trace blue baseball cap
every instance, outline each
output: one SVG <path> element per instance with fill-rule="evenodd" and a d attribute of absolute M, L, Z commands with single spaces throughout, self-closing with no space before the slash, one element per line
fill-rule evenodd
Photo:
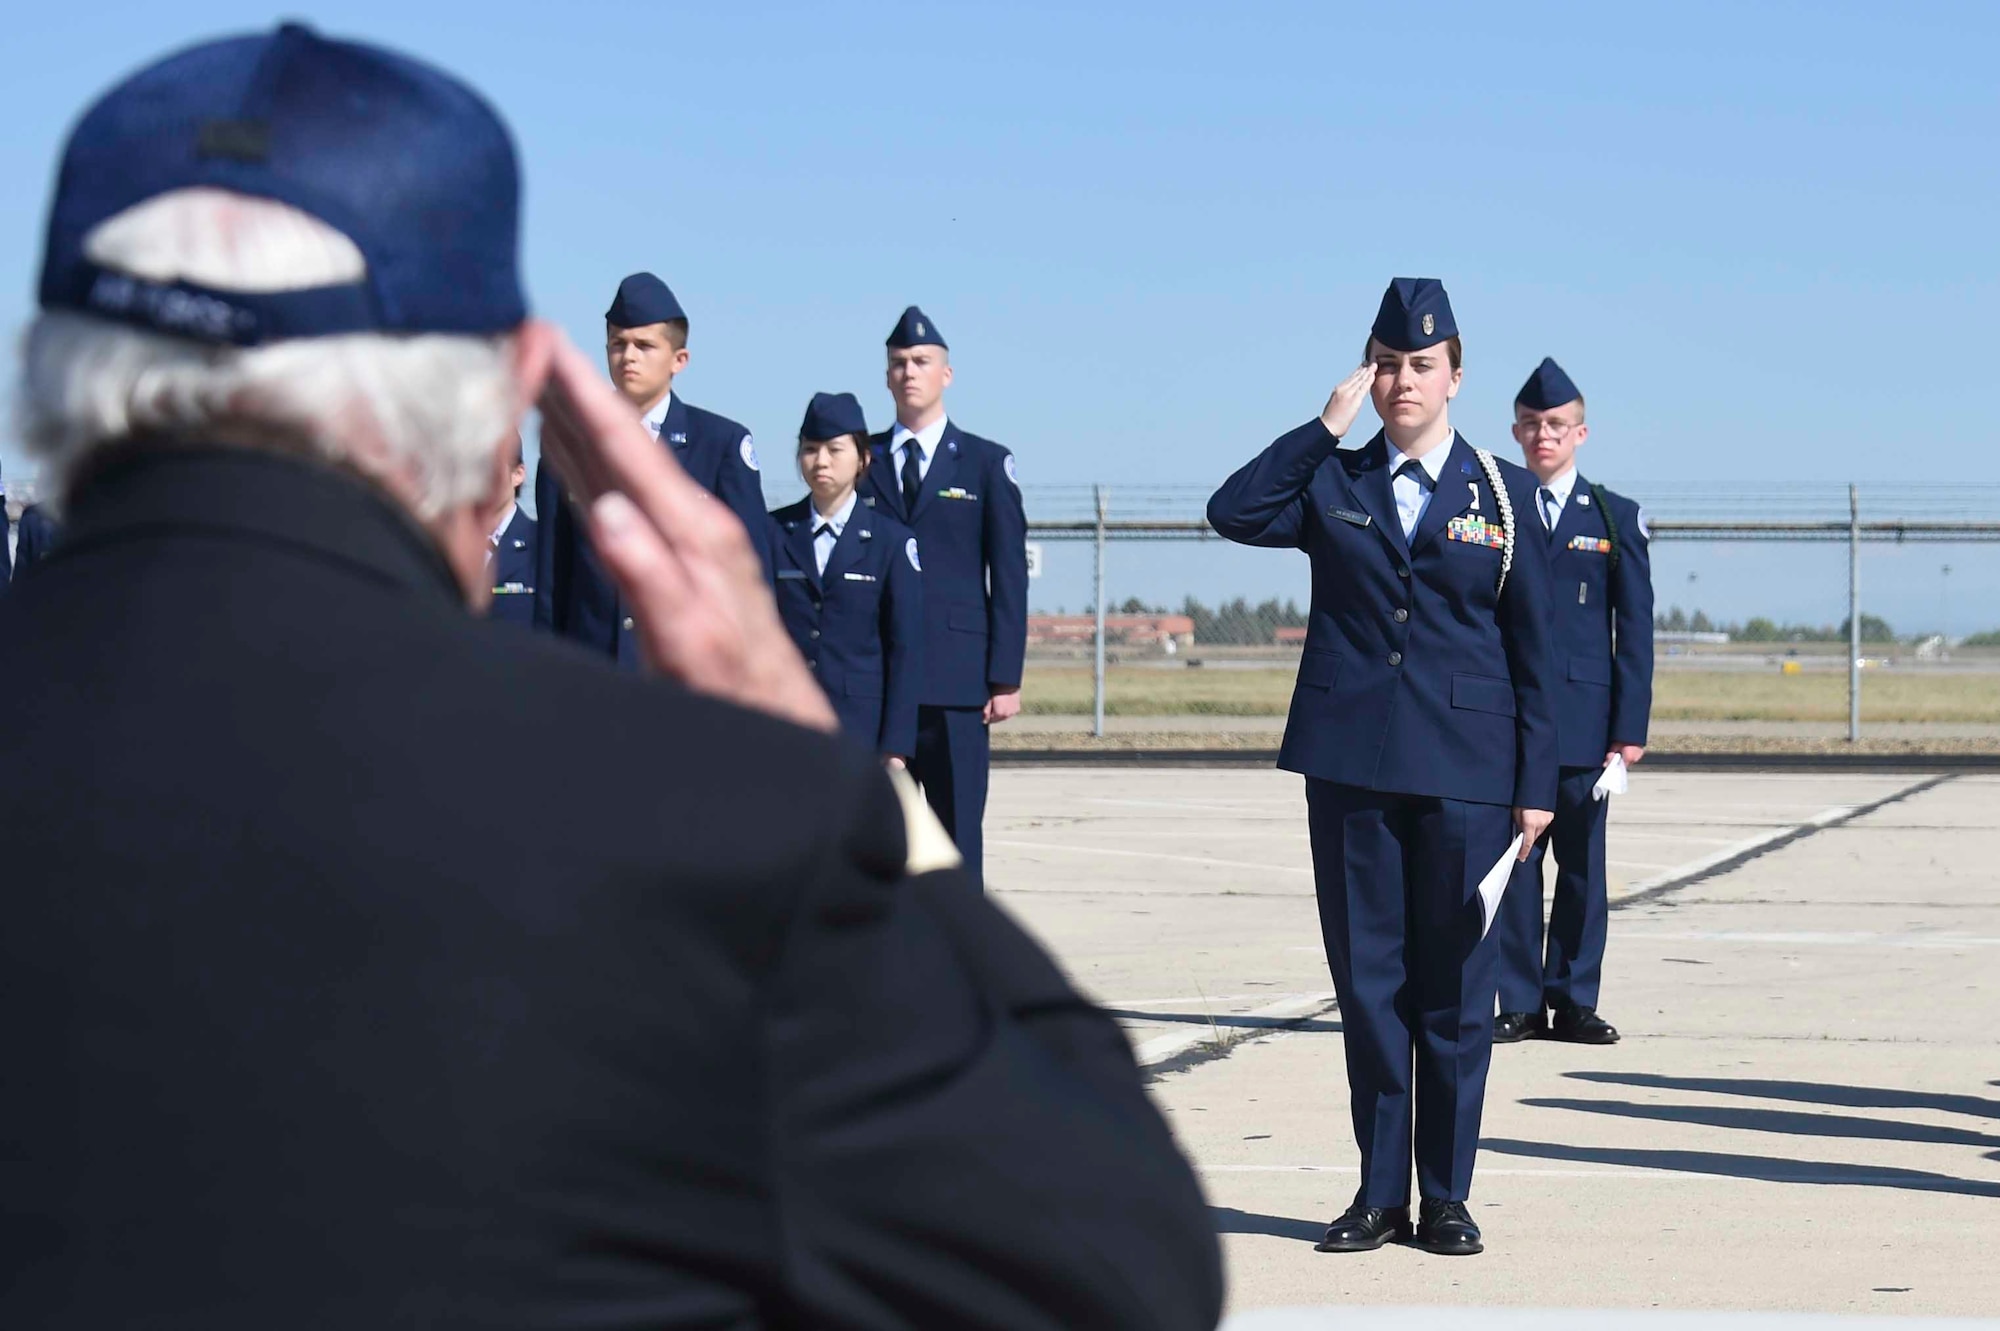
<path fill-rule="evenodd" d="M 885 342 L 889 348 L 904 349 L 931 344 L 948 350 L 948 346 L 934 323 L 917 307 L 913 305 L 905 310 Z"/>
<path fill-rule="evenodd" d="M 1551 358 L 1545 357 L 1521 388 L 1515 400 L 1516 404 L 1534 410 L 1549 410 L 1579 399 L 1582 394 L 1564 370 Z"/>
<path fill-rule="evenodd" d="M 1398 278 L 1392 280 L 1384 295 L 1371 331 L 1373 339 L 1394 350 L 1413 352 L 1447 340 L 1458 332 L 1445 289 L 1436 278 Z"/>
<path fill-rule="evenodd" d="M 868 433 L 864 412 L 855 395 L 848 393 L 835 394 L 820 392 L 814 395 L 809 404 L 799 431 L 801 440 L 826 441 L 850 434 L 866 437 Z"/>
<path fill-rule="evenodd" d="M 613 301 L 605 316 L 607 323 L 617 328 L 635 328 L 687 318 L 682 307 L 666 283 L 650 272 L 639 272 L 626 277 L 620 284 Z"/>
<path fill-rule="evenodd" d="M 305 26 L 287 23 L 273 33 L 216 40 L 170 56 L 125 79 L 85 112 L 66 144 L 50 211 L 38 300 L 44 310 L 74 310 L 204 342 L 251 346 L 298 338 L 360 332 L 493 335 L 516 328 L 528 315 L 519 272 L 519 173 L 511 135 L 495 111 L 472 89 L 434 67 L 381 48 L 323 38 Z M 231 292 L 182 280 L 158 281 L 100 266 L 85 255 L 85 240 L 98 225 L 151 198 L 190 187 L 207 187 L 290 204 L 343 234 L 361 251 L 368 271 L 353 283 L 277 292 Z"/>

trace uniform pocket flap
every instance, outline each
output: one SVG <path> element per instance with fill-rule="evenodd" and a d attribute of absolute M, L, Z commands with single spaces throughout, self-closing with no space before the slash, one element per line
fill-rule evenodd
<path fill-rule="evenodd" d="M 1315 651 L 1308 651 L 1303 654 L 1296 681 L 1303 686 L 1322 688 L 1331 688 L 1337 680 L 1340 658 L 1330 653 Z"/>
<path fill-rule="evenodd" d="M 1452 676 L 1451 703 L 1453 707 L 1513 717 L 1517 712 L 1513 685 L 1505 680 L 1466 674 L 1456 674 Z"/>
<path fill-rule="evenodd" d="M 1592 657 L 1571 656 L 1568 661 L 1568 679 L 1573 681 L 1608 686 L 1612 683 L 1611 665 L 1608 661 Z"/>
<path fill-rule="evenodd" d="M 949 628 L 955 630 L 983 634 L 987 632 L 987 618 L 985 608 L 965 605 L 953 605 L 948 607 L 947 622 Z"/>

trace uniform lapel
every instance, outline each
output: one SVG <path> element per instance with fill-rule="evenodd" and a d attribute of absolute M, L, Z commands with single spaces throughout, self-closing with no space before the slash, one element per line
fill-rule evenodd
<path fill-rule="evenodd" d="M 948 421 L 919 490 L 918 499 L 908 516 L 912 520 L 926 511 L 928 507 L 937 502 L 939 491 L 955 487 L 958 464 L 959 445 L 955 430 Z"/>
<path fill-rule="evenodd" d="M 1485 490 L 1485 479 L 1473 456 L 1471 448 L 1461 438 L 1454 435 L 1436 486 L 1418 524 L 1411 546 L 1412 555 L 1419 552 L 1434 541 L 1450 520 L 1474 508 L 1475 495 Z M 1497 524 L 1500 518 L 1496 503 L 1490 496 L 1478 500 L 1478 513 Z"/>
<path fill-rule="evenodd" d="M 1568 541 L 1582 530 L 1586 523 L 1592 504 L 1583 503 L 1584 497 L 1590 494 L 1587 484 L 1580 475 L 1575 476 L 1570 494 L 1560 513 L 1550 538 L 1551 551 L 1560 551 L 1566 548 Z M 1539 506 L 1539 486 L 1536 499 Z M 1537 526 L 1541 522 L 1537 513 Z"/>
<path fill-rule="evenodd" d="M 873 456 L 865 479 L 879 503 L 886 506 L 891 513 L 907 523 L 910 515 L 902 501 L 900 477 L 898 473 L 895 453 L 891 446 L 889 434 L 882 434 L 871 440 Z"/>
<path fill-rule="evenodd" d="M 830 583 L 840 579 L 842 575 L 860 563 L 874 539 L 870 517 L 865 507 L 857 503 L 838 538 L 829 558 L 825 579 Z"/>
<path fill-rule="evenodd" d="M 820 581 L 813 549 L 813 530 L 817 520 L 809 499 L 798 506 L 795 514 L 785 520 L 785 537 L 783 547 L 788 558 L 817 586 Z"/>
<path fill-rule="evenodd" d="M 671 447 L 677 458 L 684 459 L 689 447 L 689 420 L 687 408 L 678 395 L 670 395 L 667 413 L 662 424 L 660 438 Z"/>
<path fill-rule="evenodd" d="M 1349 476 L 1351 490 L 1358 504 L 1372 519 L 1398 553 L 1407 556 L 1408 548 L 1400 524 L 1391 487 L 1391 476 L 1387 465 L 1388 449 L 1384 436 L 1379 431 L 1358 453 L 1355 460 L 1356 471 Z"/>

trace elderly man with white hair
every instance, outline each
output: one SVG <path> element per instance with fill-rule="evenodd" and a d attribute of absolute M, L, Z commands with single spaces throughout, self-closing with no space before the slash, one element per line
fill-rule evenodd
<path fill-rule="evenodd" d="M 741 525 L 678 471 L 580 354 L 528 315 L 517 278 L 517 173 L 509 134 L 472 90 L 415 60 L 291 27 L 190 48 L 123 81 L 85 114 L 66 145 L 18 397 L 30 437 L 67 509 L 62 545 L 0 602 L 0 836 L 7 848 L 7 927 L 0 931 L 0 1327 L 1209 1327 L 1221 1301 L 1217 1251 L 1196 1184 L 1140 1085 L 1120 1032 L 968 884 L 921 798 L 832 734 L 832 713 L 785 636 Z M 514 430 L 530 401 L 606 565 L 645 622 L 651 680 L 474 617 Z M 521 788 L 540 816 L 524 820 L 489 797 L 501 767 L 554 778 Z"/>

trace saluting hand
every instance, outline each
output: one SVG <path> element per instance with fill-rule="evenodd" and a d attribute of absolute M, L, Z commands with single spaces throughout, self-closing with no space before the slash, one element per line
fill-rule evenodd
<path fill-rule="evenodd" d="M 1517 807 L 1512 811 L 1517 831 L 1522 835 L 1523 843 L 1517 859 L 1522 863 L 1529 859 L 1531 850 L 1553 821 L 1553 811 Z"/>
<path fill-rule="evenodd" d="M 1337 385 L 1321 414 L 1321 420 L 1328 432 L 1339 438 L 1344 438 L 1352 426 L 1362 407 L 1369 399 L 1375 372 L 1372 364 L 1364 363 Z"/>
<path fill-rule="evenodd" d="M 809 728 L 831 732 L 839 725 L 834 712 L 782 625 L 762 566 L 741 523 L 728 508 L 697 485 L 578 350 L 556 333 L 541 398 L 543 451 L 588 515 L 589 538 L 631 609 L 646 664 L 693 689 Z"/>

